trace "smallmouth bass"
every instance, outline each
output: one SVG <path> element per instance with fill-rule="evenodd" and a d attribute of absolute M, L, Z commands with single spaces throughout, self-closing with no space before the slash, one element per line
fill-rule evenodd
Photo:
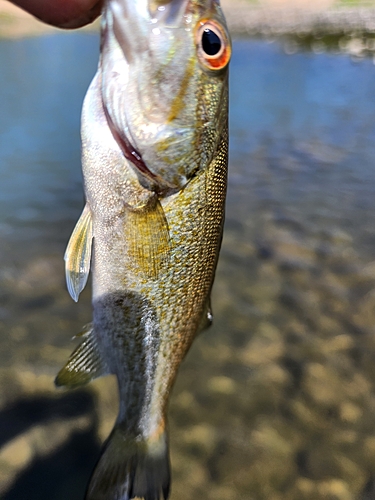
<path fill-rule="evenodd" d="M 231 54 L 230 39 L 218 0 L 107 0 L 103 6 L 101 33 L 101 50 L 98 70 L 85 97 L 82 114 L 82 160 L 86 205 L 69 241 L 65 256 L 67 285 L 73 299 L 77 300 L 86 283 L 91 263 L 93 274 L 93 321 L 82 334 L 82 341 L 57 376 L 55 385 L 71 387 L 82 385 L 99 376 L 113 374 L 117 376 L 120 402 L 118 418 L 92 476 L 86 495 L 86 500 L 168 499 L 170 483 L 170 471 L 166 420 L 169 395 L 180 364 L 197 333 L 209 326 L 212 320 L 210 297 L 222 236 L 227 177 L 228 133 L 228 65 Z"/>

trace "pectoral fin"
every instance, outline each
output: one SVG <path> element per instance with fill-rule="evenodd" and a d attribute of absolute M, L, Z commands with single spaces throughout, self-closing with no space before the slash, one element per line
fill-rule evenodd
<path fill-rule="evenodd" d="M 128 211 L 124 228 L 126 241 L 129 242 L 128 252 L 131 259 L 135 261 L 137 267 L 147 278 L 156 279 L 162 269 L 168 261 L 170 250 L 170 244 L 168 224 L 162 207 L 159 201 L 157 200 L 151 207 L 143 211 Z"/>
<path fill-rule="evenodd" d="M 73 387 L 83 385 L 98 377 L 109 374 L 109 370 L 107 366 L 102 360 L 96 341 L 92 325 L 87 325 L 86 329 L 75 337 L 83 337 L 84 339 L 78 347 L 73 351 L 66 364 L 60 371 L 55 380 L 55 386 L 62 386 Z"/>
<path fill-rule="evenodd" d="M 77 223 L 70 238 L 64 257 L 65 261 L 66 283 L 69 292 L 74 301 L 78 301 L 79 295 L 84 288 L 88 278 L 90 267 L 92 240 L 92 220 L 90 207 L 86 204 L 80 218 Z"/>

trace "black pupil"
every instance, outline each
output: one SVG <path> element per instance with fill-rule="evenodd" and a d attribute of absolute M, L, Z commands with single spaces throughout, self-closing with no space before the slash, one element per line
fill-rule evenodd
<path fill-rule="evenodd" d="M 203 30 L 202 41 L 202 47 L 205 53 L 210 56 L 214 56 L 214 55 L 218 54 L 221 48 L 221 41 L 217 34 L 211 30 L 207 28 Z"/>

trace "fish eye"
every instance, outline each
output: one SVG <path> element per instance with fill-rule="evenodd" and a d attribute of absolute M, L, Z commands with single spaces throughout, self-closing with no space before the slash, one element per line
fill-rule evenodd
<path fill-rule="evenodd" d="M 213 30 L 208 28 L 204 28 L 202 35 L 202 48 L 205 54 L 209 56 L 215 56 L 220 52 L 222 43 L 220 38 Z"/>
<path fill-rule="evenodd" d="M 225 68 L 230 60 L 231 52 L 231 48 L 229 38 L 224 27 L 214 20 L 201 20 L 198 24 L 196 30 L 196 42 L 198 57 L 201 63 L 205 68 L 216 71 Z"/>

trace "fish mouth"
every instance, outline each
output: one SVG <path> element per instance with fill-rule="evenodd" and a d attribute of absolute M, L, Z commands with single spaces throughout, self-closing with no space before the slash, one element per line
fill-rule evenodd
<path fill-rule="evenodd" d="M 130 161 L 144 174 L 148 177 L 155 178 L 154 174 L 148 169 L 143 160 L 140 154 L 132 145 L 125 134 L 121 134 L 115 126 L 105 105 L 103 101 L 103 107 L 108 125 L 110 129 L 113 136 L 120 147 L 125 157 Z"/>
<path fill-rule="evenodd" d="M 174 1 L 172 0 L 149 0 L 148 2 L 149 10 L 152 12 L 156 10 L 160 7 L 164 7 L 164 6 L 172 3 Z"/>
<path fill-rule="evenodd" d="M 168 188 L 174 187 L 168 183 L 159 176 L 155 174 L 148 168 L 141 155 L 131 143 L 125 133 L 121 133 L 116 127 L 112 120 L 110 115 L 103 101 L 103 107 L 107 122 L 113 136 L 120 148 L 125 158 L 133 164 L 139 172 L 141 174 L 153 184 L 159 186 L 159 191 L 162 191 Z"/>
<path fill-rule="evenodd" d="M 214 0 L 113 0 L 107 3 L 102 26 L 101 52 L 105 78 L 104 85 L 110 85 L 109 74 L 117 77 L 123 73 L 118 51 L 112 60 L 113 50 L 113 43 L 121 50 L 125 61 L 130 67 L 138 59 L 149 53 L 149 35 L 160 29 L 154 27 L 172 29 L 186 26 L 187 20 L 187 12 L 198 3 Z M 125 115 L 120 120 L 112 109 L 116 100 L 121 100 L 117 97 L 118 91 L 114 92 L 115 97 L 106 94 L 102 88 L 102 104 L 108 126 L 117 144 L 124 156 L 134 169 L 142 185 L 160 195 L 165 195 L 178 190 L 176 183 L 164 177 L 159 171 L 155 171 L 148 155 L 142 148 L 137 133 L 134 137 L 132 132 L 133 118 L 124 110 Z M 147 116 L 148 120 L 154 123 L 168 121 L 171 112 L 167 103 L 159 116 L 153 117 Z"/>
<path fill-rule="evenodd" d="M 148 9 L 151 15 L 155 20 L 164 22 L 164 24 L 169 25 L 174 25 L 178 24 L 182 17 L 187 11 L 191 0 L 148 0 Z"/>
<path fill-rule="evenodd" d="M 151 23 L 160 22 L 165 25 L 171 27 L 177 27 L 182 25 L 184 16 L 192 9 L 195 4 L 200 4 L 202 0 L 141 0 L 136 2 L 133 0 L 120 1 L 122 0 L 114 0 L 108 3 L 108 8 L 113 14 L 115 22 L 115 31 L 121 33 L 121 27 L 117 21 L 120 19 L 125 20 L 132 21 L 133 26 L 140 27 L 139 22 L 146 21 L 147 24 Z M 120 35 L 121 39 L 126 40 L 127 37 L 126 32 Z M 139 35 L 142 31 L 142 28 L 138 33 Z M 211 2 L 216 0 L 209 0 L 207 1 Z M 208 0 L 203 0 L 204 3 Z"/>

